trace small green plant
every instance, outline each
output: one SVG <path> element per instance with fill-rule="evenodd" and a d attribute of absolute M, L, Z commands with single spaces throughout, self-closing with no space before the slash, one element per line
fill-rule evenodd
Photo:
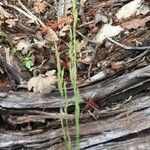
<path fill-rule="evenodd" d="M 61 124 L 63 132 L 64 138 L 65 143 L 66 147 L 67 150 L 71 150 L 72 149 L 71 140 L 68 127 L 68 121 L 67 117 L 68 111 L 68 101 L 67 94 L 66 83 L 64 81 L 64 69 L 61 68 L 60 59 L 60 55 L 58 49 L 57 43 L 55 41 L 54 44 L 55 50 L 57 65 L 57 74 L 58 88 L 61 95 L 65 100 L 65 105 L 63 110 L 61 107 L 60 111 L 62 115 L 61 120 Z"/>
<path fill-rule="evenodd" d="M 64 93 L 63 91 L 64 77 L 64 69 L 61 68 L 60 57 L 59 50 L 58 52 L 58 47 L 56 42 L 54 42 L 55 52 L 57 64 L 57 74 L 58 88 L 62 97 L 63 97 Z"/>
<path fill-rule="evenodd" d="M 77 149 L 80 149 L 80 124 L 79 120 L 80 116 L 80 107 L 79 103 L 80 97 L 79 91 L 77 85 L 77 64 L 76 47 L 77 49 L 76 40 L 76 29 L 78 17 L 77 5 L 77 1 L 76 0 L 72 0 L 72 7 L 73 21 L 73 25 L 71 30 L 70 31 L 70 43 L 69 56 L 71 61 L 71 65 L 69 71 L 70 69 L 70 77 L 72 84 L 74 93 L 75 101 L 75 115 L 76 131 L 76 145 Z"/>
<path fill-rule="evenodd" d="M 32 58 L 32 52 L 31 51 L 24 55 L 19 51 L 17 51 L 17 50 L 13 45 L 13 44 L 9 39 L 8 41 L 8 37 L 7 33 L 6 33 L 2 30 L 0 28 L 0 34 L 5 41 L 6 41 L 8 45 L 11 50 L 11 51 L 14 55 L 17 59 L 18 58 L 21 63 L 29 70 L 33 67 L 34 63 L 33 59 Z"/>
<path fill-rule="evenodd" d="M 64 92 L 65 103 L 64 112 L 63 111 L 61 108 L 61 114 L 64 114 L 64 121 L 61 117 L 61 123 L 63 131 L 65 143 L 66 144 L 66 148 L 67 150 L 71 150 L 72 148 L 71 140 L 69 130 L 68 121 L 67 117 L 68 111 L 68 105 L 67 90 L 65 82 L 64 84 L 64 88 L 63 86 Z M 64 123 L 66 126 L 67 127 L 64 127 Z"/>
<path fill-rule="evenodd" d="M 23 56 L 22 60 L 23 58 L 22 63 L 28 70 L 31 70 L 34 64 L 34 62 L 32 58 L 32 52 L 29 52 L 25 55 L 21 55 Z"/>
<path fill-rule="evenodd" d="M 76 146 L 78 150 L 80 149 L 80 124 L 79 120 L 80 116 L 80 108 L 79 104 L 80 96 L 79 91 L 77 85 L 77 68 L 76 61 L 77 63 L 76 48 L 76 28 L 78 16 L 77 8 L 77 4 L 76 0 L 72 0 L 72 7 L 73 21 L 73 25 L 70 29 L 70 44 L 69 50 L 70 66 L 69 70 L 70 74 L 70 78 L 73 89 L 75 104 L 75 114 L 76 132 Z M 61 123 L 62 127 L 67 150 L 71 150 L 72 149 L 71 140 L 69 132 L 68 121 L 67 122 L 68 106 L 68 101 L 67 94 L 66 85 L 64 81 L 64 71 L 65 70 L 61 69 L 60 60 L 60 53 L 59 55 L 57 44 L 55 43 L 56 56 L 57 64 L 57 69 L 58 87 L 62 97 L 64 97 L 65 101 L 65 103 L 64 112 L 62 108 L 60 113 L 65 114 L 65 122 L 61 117 Z M 65 127 L 64 125 L 65 123 Z"/>
<path fill-rule="evenodd" d="M 34 64 L 30 57 L 25 57 L 22 63 L 26 68 L 30 70 L 32 68 Z"/>

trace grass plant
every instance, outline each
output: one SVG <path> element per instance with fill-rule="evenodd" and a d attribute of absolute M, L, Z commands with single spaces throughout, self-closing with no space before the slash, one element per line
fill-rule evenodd
<path fill-rule="evenodd" d="M 76 29 L 78 17 L 77 5 L 77 1 L 76 0 L 72 0 L 72 8 L 73 24 L 71 28 L 70 26 L 70 39 L 69 50 L 70 66 L 69 70 L 71 83 L 73 88 L 74 97 L 75 105 L 75 116 L 76 134 L 76 148 L 79 150 L 80 148 L 80 124 L 79 120 L 80 116 L 80 107 L 79 103 L 80 97 L 79 90 L 77 86 L 77 60 L 76 47 L 77 49 L 76 40 Z M 68 119 L 67 121 L 68 107 L 68 100 L 67 93 L 66 84 L 64 81 L 64 69 L 61 68 L 60 57 L 60 56 L 57 45 L 55 42 L 56 57 L 57 61 L 57 72 L 58 84 L 58 88 L 62 97 L 64 97 L 65 101 L 64 112 L 62 108 L 61 111 L 62 115 L 65 114 L 65 121 L 64 121 L 62 116 L 61 121 L 61 123 L 62 127 L 67 150 L 71 150 L 72 148 L 71 140 L 69 132 Z"/>

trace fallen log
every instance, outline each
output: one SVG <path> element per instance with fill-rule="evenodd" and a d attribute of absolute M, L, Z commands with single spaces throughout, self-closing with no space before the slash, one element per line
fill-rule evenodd
<path fill-rule="evenodd" d="M 123 105 L 117 110 L 114 111 L 118 112 L 112 116 L 105 117 L 101 117 L 101 116 L 99 111 L 99 118 L 96 120 L 90 120 L 91 116 L 89 115 L 90 122 L 86 123 L 81 123 L 81 128 L 80 132 L 81 136 L 81 144 L 80 142 L 81 149 L 93 149 L 97 147 L 103 148 L 116 147 L 119 139 L 120 144 L 124 142 L 125 143 L 122 148 L 125 149 L 125 146 L 129 146 L 135 143 L 137 137 L 138 141 L 141 138 L 137 136 L 132 138 L 132 140 L 127 137 L 134 135 L 138 133 L 142 133 L 146 130 L 149 131 L 150 127 L 150 94 L 148 91 L 146 94 L 140 95 L 135 96 L 131 101 Z M 1 131 L 0 136 L 0 148 L 31 148 L 35 149 L 44 148 L 59 149 L 65 147 L 63 143 L 63 133 L 61 127 L 55 130 L 51 130 L 51 127 L 46 130 L 34 130 L 23 132 L 25 131 Z M 75 141 L 73 140 L 75 137 L 75 127 L 71 126 L 69 129 L 71 137 L 73 141 L 73 145 L 75 149 Z M 144 140 L 146 145 L 148 144 L 149 140 Z M 111 114 L 111 110 L 107 111 Z M 129 140 L 126 142 L 126 138 Z M 125 138 L 123 140 L 120 138 Z M 148 138 L 149 139 L 149 135 Z"/>
<path fill-rule="evenodd" d="M 116 78 L 109 81 L 103 82 L 100 81 L 86 86 L 80 87 L 80 91 L 81 95 L 80 104 L 84 104 L 86 100 L 91 99 L 100 104 L 102 110 L 96 113 L 90 114 L 81 114 L 80 119 L 80 124 L 81 128 L 80 132 L 81 136 L 81 140 L 80 143 L 81 149 L 88 149 L 93 148 L 98 146 L 103 147 L 108 146 L 107 144 L 112 141 L 116 141 L 121 138 L 126 137 L 140 133 L 150 128 L 150 96 L 149 92 L 142 95 L 138 95 L 143 91 L 148 91 L 150 83 L 150 65 L 148 66 L 137 70 L 133 72 Z M 1 94 L 0 99 L 0 113 L 2 122 L 0 136 L 0 148 L 10 149 L 23 148 L 31 148 L 36 149 L 45 148 L 58 149 L 65 148 L 63 138 L 63 134 L 60 123 L 60 119 L 62 116 L 59 112 L 60 108 L 64 106 L 65 102 L 59 95 L 57 91 L 50 94 L 43 95 L 26 92 L 13 92 L 11 91 L 5 94 Z M 75 132 L 74 121 L 75 119 L 73 115 L 67 115 L 68 119 L 70 135 L 73 143 L 73 147 L 75 148 Z M 68 90 L 68 102 L 69 106 L 68 111 L 71 111 L 72 107 L 74 112 L 74 99 L 72 90 Z M 109 105 L 114 102 L 117 103 L 118 101 L 121 105 L 119 109 L 113 110 L 108 110 L 104 107 Z M 125 99 L 130 97 L 132 96 L 131 100 L 127 104 Z M 13 128 L 10 130 L 7 129 L 7 125 Z M 96 115 L 97 120 L 92 117 Z M 122 99 L 125 102 L 121 102 Z M 17 131 L 17 127 L 19 130 Z M 27 126 L 24 128 L 22 127 Z"/>
<path fill-rule="evenodd" d="M 83 101 L 87 99 L 92 99 L 101 102 L 107 99 L 109 99 L 109 101 L 111 101 L 111 97 L 117 101 L 118 99 L 118 95 L 121 95 L 121 98 L 119 96 L 119 99 L 125 99 L 131 95 L 133 96 L 144 89 L 147 89 L 149 86 L 150 69 L 150 65 L 148 66 L 137 70 L 131 73 L 124 75 L 123 75 L 112 80 L 108 81 L 104 83 L 100 82 L 95 82 L 97 83 L 88 86 L 82 87 L 80 89 L 81 98 L 80 101 L 81 104 L 85 102 Z M 44 95 L 31 93 L 27 92 L 14 92 L 10 91 L 5 97 L 0 97 L 0 108 L 1 113 L 7 109 L 13 109 L 15 110 L 24 109 L 24 111 L 28 111 L 28 109 L 44 109 L 48 108 L 53 109 L 64 107 L 65 101 L 60 97 L 58 92 L 56 92 L 49 94 Z M 68 92 L 68 106 L 74 106 L 74 102 L 73 91 L 71 90 L 69 91 Z M 127 92 L 128 93 L 124 94 L 126 90 Z M 131 93 L 128 91 L 132 91 Z M 126 94 L 129 93 L 130 95 Z"/>

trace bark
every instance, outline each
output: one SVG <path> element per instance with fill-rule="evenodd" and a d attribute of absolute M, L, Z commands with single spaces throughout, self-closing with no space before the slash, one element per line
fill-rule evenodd
<path fill-rule="evenodd" d="M 80 119 L 80 128 L 81 141 L 80 143 L 81 149 L 119 149 L 119 145 L 122 145 L 122 149 L 126 149 L 126 147 L 141 146 L 143 140 L 143 145 L 145 148 L 149 146 L 149 140 L 150 138 L 148 134 L 150 127 L 150 97 L 149 88 L 150 78 L 149 80 L 150 72 L 150 66 L 148 66 L 130 73 L 105 82 L 98 81 L 87 86 L 80 87 L 81 96 L 80 103 L 81 109 L 86 100 L 91 99 L 102 107 L 97 111 L 90 113 L 81 114 Z M 27 92 L 14 92 L 10 91 L 9 93 L 1 94 L 0 99 L 1 130 L 0 135 L 0 149 L 15 149 L 19 148 L 40 149 L 65 149 L 65 145 L 63 139 L 63 134 L 60 121 L 60 118 L 64 118 L 64 114 L 60 114 L 60 108 L 64 107 L 65 101 L 59 96 L 57 91 L 47 95 L 35 94 Z M 74 115 L 69 114 L 67 115 L 70 134 L 72 141 L 73 147 L 75 150 L 75 125 L 74 127 L 75 120 Z M 74 112 L 74 99 L 72 90 L 68 90 L 69 103 L 68 113 Z M 113 103 L 117 103 L 115 107 L 110 109 L 105 109 Z"/>

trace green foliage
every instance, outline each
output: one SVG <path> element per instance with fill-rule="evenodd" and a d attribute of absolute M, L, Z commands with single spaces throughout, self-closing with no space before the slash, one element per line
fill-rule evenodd
<path fill-rule="evenodd" d="M 34 65 L 34 61 L 32 57 L 32 51 L 28 52 L 27 54 L 23 55 L 22 56 L 22 64 L 29 70 L 31 70 Z"/>
<path fill-rule="evenodd" d="M 14 47 L 12 42 L 8 40 L 8 38 L 7 33 L 6 33 L 0 29 L 0 34 L 5 40 L 5 42 L 6 40 L 9 47 L 14 55 L 14 57 L 15 55 L 17 59 L 18 58 L 26 68 L 30 70 L 30 68 L 31 70 L 34 64 L 34 61 L 32 59 L 32 52 L 31 51 L 27 53 L 29 54 L 23 55 L 20 51 L 16 51 L 18 50 Z"/>
<path fill-rule="evenodd" d="M 64 112 L 61 108 L 61 112 L 60 110 L 61 114 L 64 114 L 64 121 L 61 117 L 61 123 L 63 131 L 65 143 L 66 144 L 66 148 L 67 150 L 71 150 L 72 148 L 71 140 L 69 132 L 68 119 L 67 120 L 68 109 L 68 105 L 67 90 L 65 82 L 64 84 L 64 88 L 63 86 L 64 92 L 65 103 Z M 66 126 L 67 127 L 64 127 L 64 123 Z"/>
<path fill-rule="evenodd" d="M 76 49 L 77 45 L 76 44 L 76 29 L 78 17 L 77 6 L 77 2 L 76 0 L 72 0 L 72 6 L 73 22 L 73 26 L 71 30 L 70 31 L 70 41 L 71 39 L 70 44 L 69 55 L 71 62 L 70 73 L 70 77 L 72 84 L 74 93 L 75 101 L 75 115 L 76 131 L 76 145 L 78 150 L 80 149 L 80 124 L 79 120 L 80 116 L 80 107 L 79 103 L 80 97 L 79 91 L 77 85 L 77 66 Z"/>
<path fill-rule="evenodd" d="M 63 91 L 64 77 L 64 69 L 61 68 L 60 57 L 59 50 L 58 52 L 58 47 L 56 42 L 54 42 L 55 51 L 57 64 L 57 74 L 58 88 L 62 97 L 63 97 L 64 93 Z"/>
<path fill-rule="evenodd" d="M 75 106 L 75 114 L 76 132 L 76 145 L 77 149 L 80 149 L 80 124 L 79 120 L 80 116 L 80 108 L 79 104 L 80 96 L 79 91 L 77 85 L 77 68 L 76 61 L 77 63 L 76 54 L 76 28 L 78 16 L 77 8 L 77 4 L 76 0 L 72 0 L 72 5 L 73 25 L 70 29 L 70 43 L 69 52 L 69 56 L 71 63 L 69 70 L 70 74 L 70 78 L 72 85 L 74 94 Z M 58 51 L 58 48 L 56 43 L 54 43 L 55 48 L 56 52 L 57 67 L 57 71 L 58 87 L 62 97 L 64 97 L 65 101 L 64 112 L 63 112 L 62 108 L 60 112 L 65 114 L 65 119 L 63 120 L 61 117 L 61 123 L 63 131 L 65 143 L 66 143 L 66 148 L 69 150 L 73 149 L 72 148 L 71 141 L 69 133 L 68 122 L 67 117 L 68 111 L 67 113 L 68 106 L 68 102 L 66 86 L 64 80 L 64 71 L 65 70 L 61 69 L 60 60 L 60 55 Z M 63 121 L 65 120 L 65 122 Z M 65 127 L 64 125 L 65 124 Z"/>
<path fill-rule="evenodd" d="M 22 63 L 26 68 L 30 70 L 32 68 L 34 64 L 30 57 L 25 57 L 23 61 L 22 62 Z"/>
<path fill-rule="evenodd" d="M 68 127 L 67 113 L 68 105 L 67 91 L 66 87 L 66 83 L 64 81 L 64 69 L 61 68 L 60 57 L 60 55 L 58 49 L 57 43 L 55 42 L 54 44 L 56 57 L 57 65 L 57 74 L 58 88 L 61 95 L 65 100 L 65 102 L 64 111 L 62 108 L 60 111 L 62 115 L 61 120 L 61 124 L 63 132 L 64 138 L 65 143 L 66 147 L 67 150 L 71 150 L 72 149 L 71 140 Z"/>

